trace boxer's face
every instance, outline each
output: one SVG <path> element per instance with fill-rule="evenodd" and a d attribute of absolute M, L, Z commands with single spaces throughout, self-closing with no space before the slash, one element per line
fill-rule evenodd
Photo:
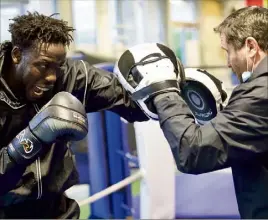
<path fill-rule="evenodd" d="M 246 48 L 244 47 L 239 50 L 235 50 L 235 49 L 232 44 L 227 44 L 226 39 L 224 34 L 221 34 L 221 47 L 226 51 L 227 57 L 227 61 L 228 67 L 232 69 L 232 70 L 238 77 L 241 80 L 242 73 L 246 71 L 247 71 L 246 51 Z"/>
<path fill-rule="evenodd" d="M 56 81 L 58 74 L 60 74 L 60 66 L 64 63 L 66 56 L 66 50 L 63 44 L 50 44 L 48 47 L 43 43 L 40 50 L 39 47 L 19 52 L 18 53 L 19 58 L 19 62 L 16 66 L 16 76 L 21 79 L 21 83 L 24 88 L 26 93 L 26 97 L 29 101 L 33 101 L 43 97 L 44 94 L 52 89 Z"/>

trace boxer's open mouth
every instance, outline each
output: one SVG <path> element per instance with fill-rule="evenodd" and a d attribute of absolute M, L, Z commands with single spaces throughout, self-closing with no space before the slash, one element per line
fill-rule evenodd
<path fill-rule="evenodd" d="M 39 96 L 43 95 L 43 93 L 48 91 L 52 89 L 53 88 L 52 84 L 51 86 L 41 87 L 43 86 L 36 86 L 34 87 L 34 91 L 35 95 Z"/>

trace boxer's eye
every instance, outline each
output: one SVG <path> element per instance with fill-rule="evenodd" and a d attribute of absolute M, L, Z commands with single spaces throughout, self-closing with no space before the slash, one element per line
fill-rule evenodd
<path fill-rule="evenodd" d="M 37 68 L 41 71 L 47 70 L 49 67 L 48 63 L 41 62 L 43 63 L 38 63 L 37 66 Z"/>
<path fill-rule="evenodd" d="M 39 66 L 43 69 L 47 69 L 48 66 L 44 64 L 43 64 Z"/>

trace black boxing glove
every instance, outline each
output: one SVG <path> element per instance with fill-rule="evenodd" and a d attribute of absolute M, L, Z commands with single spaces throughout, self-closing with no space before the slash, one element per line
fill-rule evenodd
<path fill-rule="evenodd" d="M 39 156 L 43 146 L 51 144 L 57 139 L 61 139 L 65 141 L 78 141 L 83 139 L 87 135 L 88 129 L 88 124 L 85 109 L 80 101 L 69 93 L 65 92 L 60 92 L 51 99 L 30 122 L 28 126 L 17 135 L 10 143 L 7 148 L 8 155 L 18 164 L 24 164 L 26 165 L 31 163 Z"/>

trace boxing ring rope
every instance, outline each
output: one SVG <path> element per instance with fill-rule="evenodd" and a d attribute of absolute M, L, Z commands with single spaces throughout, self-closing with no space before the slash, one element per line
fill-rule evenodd
<path fill-rule="evenodd" d="M 140 170 L 135 173 L 121 181 L 97 193 L 84 200 L 83 200 L 78 203 L 80 207 L 84 205 L 92 203 L 98 200 L 115 192 L 138 180 L 142 178 L 144 176 L 144 172 L 141 170 Z"/>
<path fill-rule="evenodd" d="M 78 202 L 80 207 L 84 205 L 92 203 L 117 191 L 140 179 L 140 219 L 175 219 L 175 204 L 176 200 L 175 195 L 175 182 L 176 170 L 174 160 L 169 146 L 157 121 L 150 121 L 144 122 L 135 122 L 134 127 L 136 135 L 136 143 L 140 169 L 130 176 L 103 190 L 96 193 L 84 200 Z M 126 123 L 123 119 L 121 123 Z"/>

